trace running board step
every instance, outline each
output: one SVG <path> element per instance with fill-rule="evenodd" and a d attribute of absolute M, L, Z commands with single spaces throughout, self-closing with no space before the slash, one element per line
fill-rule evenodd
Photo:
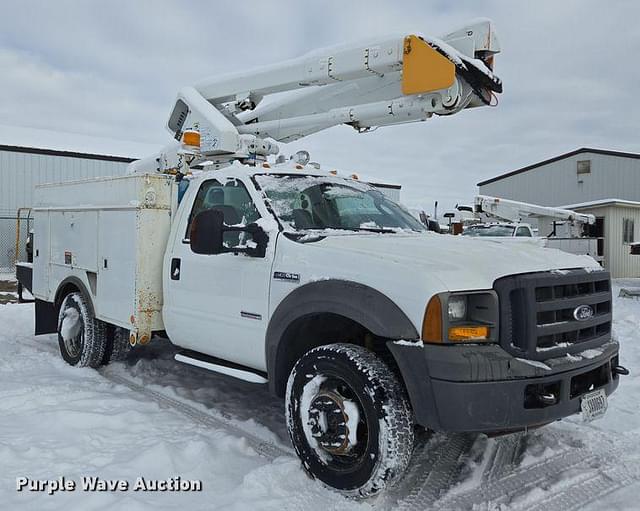
<path fill-rule="evenodd" d="M 181 362 L 230 376 L 252 383 L 267 383 L 266 373 L 242 366 L 237 364 L 213 357 L 192 351 L 186 350 L 175 355 L 175 360 Z"/>

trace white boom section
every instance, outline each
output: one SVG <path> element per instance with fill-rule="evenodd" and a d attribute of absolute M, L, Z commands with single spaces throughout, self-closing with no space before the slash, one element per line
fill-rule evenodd
<path fill-rule="evenodd" d="M 130 164 L 130 172 L 180 171 L 191 165 L 208 161 L 217 168 L 237 159 L 249 163 L 279 152 L 275 141 L 288 142 L 339 124 L 347 124 L 362 132 L 381 126 L 426 120 L 433 115 L 451 115 L 465 108 L 491 103 L 494 94 L 502 91 L 502 83 L 492 72 L 493 56 L 501 50 L 489 20 L 482 19 L 445 36 L 442 40 L 413 35 L 404 35 L 379 39 L 367 44 L 352 44 L 315 51 L 302 57 L 254 70 L 206 79 L 180 91 L 167 124 L 176 141 L 158 154 Z M 199 142 L 188 142 L 185 133 L 199 134 Z"/>
<path fill-rule="evenodd" d="M 595 224 L 595 216 L 590 214 L 583 214 L 570 210 L 543 206 L 500 198 L 479 195 L 475 197 L 475 214 L 481 213 L 502 220 L 517 223 L 533 218 L 538 219 L 540 236 L 550 236 L 553 232 L 553 222 L 569 222 L 574 229 L 573 237 L 580 237 L 580 230 L 583 224 Z"/>

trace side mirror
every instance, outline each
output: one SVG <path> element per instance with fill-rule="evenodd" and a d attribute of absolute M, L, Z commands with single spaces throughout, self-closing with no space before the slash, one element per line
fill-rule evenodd
<path fill-rule="evenodd" d="M 265 231 L 256 223 L 241 227 L 233 226 L 226 226 L 224 222 L 224 213 L 220 210 L 210 209 L 201 212 L 193 219 L 190 234 L 190 246 L 194 253 L 213 255 L 223 253 L 243 253 L 253 257 L 264 257 L 269 239 Z M 224 236 L 225 232 L 243 232 L 249 234 L 251 238 L 245 245 L 234 247 L 224 246 Z"/>
<path fill-rule="evenodd" d="M 209 209 L 201 212 L 193 219 L 190 231 L 190 246 L 194 253 L 201 254 L 221 254 L 224 250 L 223 240 L 224 224 L 224 215 L 222 211 L 213 209 Z"/>

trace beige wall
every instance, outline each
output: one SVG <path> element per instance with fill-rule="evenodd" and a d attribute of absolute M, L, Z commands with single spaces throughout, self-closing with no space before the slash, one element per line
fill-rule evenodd
<path fill-rule="evenodd" d="M 619 205 L 605 207 L 589 208 L 580 208 L 580 213 L 590 213 L 596 216 L 605 218 L 605 237 L 604 250 L 605 266 L 611 273 L 612 278 L 621 278 L 640 277 L 640 256 L 633 256 L 629 254 L 630 248 L 628 244 L 623 244 L 623 218 L 629 218 L 634 220 L 634 242 L 640 242 L 640 208 Z"/>

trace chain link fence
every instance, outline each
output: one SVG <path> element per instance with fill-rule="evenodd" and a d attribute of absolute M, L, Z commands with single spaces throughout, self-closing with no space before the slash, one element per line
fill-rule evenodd
<path fill-rule="evenodd" d="M 29 231 L 33 226 L 33 221 L 32 214 L 30 209 L 22 209 L 17 212 L 0 212 L 0 274 L 15 274 L 15 263 L 18 261 L 27 261 L 26 245 Z"/>

